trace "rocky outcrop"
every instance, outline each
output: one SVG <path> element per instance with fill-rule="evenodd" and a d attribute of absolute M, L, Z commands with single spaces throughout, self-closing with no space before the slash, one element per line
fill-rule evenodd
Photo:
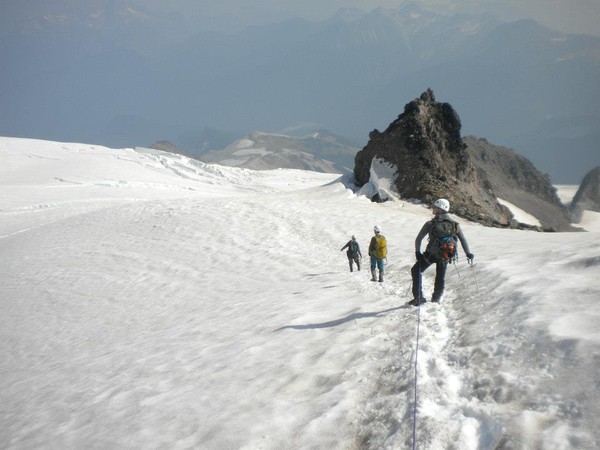
<path fill-rule="evenodd" d="M 182 152 L 171 142 L 166 140 L 160 140 L 151 145 L 150 148 L 163 151 L 174 153 L 178 153 Z"/>
<path fill-rule="evenodd" d="M 418 199 L 429 204 L 439 197 L 448 198 L 452 205 L 452 212 L 467 219 L 489 225 L 510 227 L 511 215 L 507 209 L 498 203 L 495 196 L 488 183 L 480 179 L 460 134 L 461 126 L 460 118 L 450 104 L 436 102 L 433 91 L 429 89 L 416 99 L 406 105 L 403 113 L 382 132 L 375 130 L 370 133 L 367 145 L 356 155 L 354 174 L 357 185 L 361 186 L 368 182 L 371 163 L 376 158 L 395 165 L 397 169 L 394 186 L 400 197 L 408 199 Z"/>
<path fill-rule="evenodd" d="M 573 222 L 576 223 L 580 222 L 584 211 L 587 210 L 589 211 L 600 212 L 600 167 L 599 165 L 586 174 L 577 192 L 572 201 L 570 208 L 572 216 Z"/>
<path fill-rule="evenodd" d="M 163 151 L 175 154 L 183 155 L 195 159 L 196 157 L 192 154 L 183 150 L 179 149 L 176 145 L 169 141 L 165 140 L 160 140 L 151 145 L 149 148 Z"/>
<path fill-rule="evenodd" d="M 467 146 L 467 150 L 476 169 L 480 179 L 484 179 L 497 198 L 507 201 L 522 210 L 536 217 L 546 230 L 563 231 L 573 231 L 568 210 L 561 202 L 548 176 L 539 172 L 529 160 L 511 149 L 491 144 L 485 139 L 468 136 L 463 139 Z M 521 227 L 518 223 L 512 226 Z"/>
<path fill-rule="evenodd" d="M 568 216 L 547 176 L 541 175 L 529 161 L 508 149 L 492 146 L 485 141 L 474 138 L 462 139 L 460 117 L 450 104 L 436 102 L 433 90 L 429 89 L 419 97 L 405 105 L 404 112 L 382 132 L 375 130 L 370 133 L 368 144 L 356 155 L 354 174 L 357 185 L 362 186 L 369 181 L 369 172 L 374 161 L 382 161 L 394 165 L 396 169 L 393 185 L 400 198 L 417 199 L 428 204 L 440 197 L 450 199 L 453 214 L 490 226 L 528 228 L 515 221 L 511 212 L 497 201 L 499 197 L 536 216 L 546 230 L 569 230 Z"/>

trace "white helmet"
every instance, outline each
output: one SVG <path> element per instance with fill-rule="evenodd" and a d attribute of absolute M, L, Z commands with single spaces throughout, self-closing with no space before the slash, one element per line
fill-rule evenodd
<path fill-rule="evenodd" d="M 377 233 L 380 233 L 381 231 L 381 227 L 379 225 L 375 225 L 374 227 L 374 231 Z"/>
<path fill-rule="evenodd" d="M 450 204 L 448 200 L 443 198 L 439 198 L 441 199 L 436 200 L 433 205 L 434 206 L 443 210 L 446 212 L 448 212 L 450 208 Z"/>

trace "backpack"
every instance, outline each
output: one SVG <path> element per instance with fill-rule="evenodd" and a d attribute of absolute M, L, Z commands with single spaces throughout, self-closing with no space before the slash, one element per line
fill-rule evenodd
<path fill-rule="evenodd" d="M 457 259 L 457 243 L 458 245 L 457 233 L 458 223 L 448 219 L 438 220 L 434 219 L 432 229 L 429 236 L 429 240 L 428 251 L 437 259 L 444 262 L 451 262 Z"/>
<path fill-rule="evenodd" d="M 352 240 L 350 242 L 349 248 L 348 250 L 350 255 L 354 257 L 358 255 L 358 244 L 356 241 Z"/>
<path fill-rule="evenodd" d="M 375 250 L 375 257 L 378 259 L 383 259 L 387 257 L 387 244 L 386 239 L 384 236 L 377 234 L 379 235 L 375 236 L 376 241 Z"/>

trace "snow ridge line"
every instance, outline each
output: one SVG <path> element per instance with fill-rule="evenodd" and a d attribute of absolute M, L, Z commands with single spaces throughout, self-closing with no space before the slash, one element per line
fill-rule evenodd
<path fill-rule="evenodd" d="M 30 227 L 23 229 L 4 235 L 0 236 L 0 239 L 8 238 L 9 237 L 26 232 L 33 229 L 38 228 L 45 225 L 46 224 L 43 224 L 38 226 L 32 227 Z"/>

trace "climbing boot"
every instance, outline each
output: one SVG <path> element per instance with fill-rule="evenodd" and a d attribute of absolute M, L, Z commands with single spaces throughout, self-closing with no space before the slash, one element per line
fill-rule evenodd
<path fill-rule="evenodd" d="M 427 300 L 423 297 L 419 298 L 415 298 L 409 302 L 407 303 L 410 305 L 414 306 L 418 306 L 427 302 Z"/>

